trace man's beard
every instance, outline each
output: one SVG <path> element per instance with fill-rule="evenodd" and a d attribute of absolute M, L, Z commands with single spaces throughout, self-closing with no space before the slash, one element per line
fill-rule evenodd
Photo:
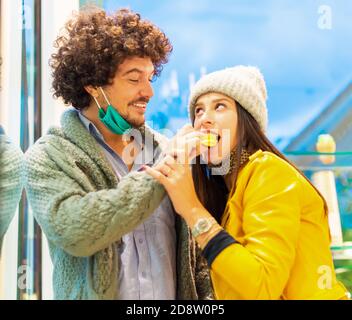
<path fill-rule="evenodd" d="M 145 125 L 145 115 L 141 121 L 140 120 L 133 118 L 131 118 L 128 114 L 125 120 L 130 123 L 130 125 L 134 128 L 139 128 Z M 139 99 L 128 103 L 128 107 L 130 107 L 134 104 L 139 103 L 146 103 L 146 105 L 148 104 L 150 99 L 142 97 L 142 98 Z"/>
<path fill-rule="evenodd" d="M 145 116 L 143 120 L 139 120 L 128 117 L 125 119 L 132 127 L 137 129 L 145 125 Z"/>

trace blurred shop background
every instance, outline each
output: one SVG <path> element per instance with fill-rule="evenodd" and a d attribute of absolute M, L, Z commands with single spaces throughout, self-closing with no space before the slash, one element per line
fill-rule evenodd
<path fill-rule="evenodd" d="M 154 83 L 154 96 L 148 105 L 147 120 L 149 125 L 170 136 L 188 121 L 187 106 L 189 90 L 202 75 L 215 70 L 240 64 L 258 66 L 264 75 L 268 91 L 269 126 L 268 137 L 317 184 L 322 184 L 331 205 L 333 238 L 332 249 L 338 276 L 352 292 L 352 52 L 352 2 L 348 0 L 308 0 L 304 1 L 254 0 L 177 0 L 99 0 L 95 1 L 71 0 L 0 0 L 1 23 L 0 28 L 1 83 L 0 96 L 0 123 L 13 142 L 25 150 L 51 126 L 59 124 L 60 116 L 66 107 L 60 101 L 52 99 L 50 69 L 48 63 L 50 55 L 54 52 L 53 43 L 60 30 L 71 13 L 88 4 L 95 4 L 110 12 L 122 7 L 128 7 L 158 25 L 171 40 L 174 50 L 160 77 Z M 51 277 L 52 269 L 46 241 L 32 217 L 24 195 L 18 209 L 17 214 L 5 236 L 0 265 L 0 299 L 52 299 Z M 325 164 L 316 148 L 318 137 L 323 134 L 330 134 L 337 145 L 334 160 Z"/>

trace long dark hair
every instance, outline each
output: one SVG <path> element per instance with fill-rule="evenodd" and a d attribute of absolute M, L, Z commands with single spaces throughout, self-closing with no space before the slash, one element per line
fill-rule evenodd
<path fill-rule="evenodd" d="M 223 177 L 218 175 L 209 175 L 209 170 L 205 164 L 201 163 L 200 157 L 197 157 L 196 162 L 192 167 L 192 174 L 197 194 L 201 202 L 204 206 L 216 219 L 220 223 L 223 214 L 226 206 L 227 200 L 232 197 L 235 191 L 235 187 L 240 167 L 236 167 L 234 175 L 234 184 L 229 192 L 225 184 Z M 236 163 L 240 163 L 241 152 L 244 147 L 250 154 L 252 154 L 259 150 L 271 152 L 286 161 L 298 171 L 316 191 L 322 199 L 324 203 L 325 214 L 327 212 L 327 205 L 325 199 L 313 184 L 309 180 L 300 169 L 299 169 L 284 156 L 269 140 L 262 131 L 258 123 L 249 112 L 236 101 L 237 115 L 237 138 L 236 159 Z"/>

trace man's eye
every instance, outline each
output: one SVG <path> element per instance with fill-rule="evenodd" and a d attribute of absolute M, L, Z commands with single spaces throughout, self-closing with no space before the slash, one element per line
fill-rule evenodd
<path fill-rule="evenodd" d="M 128 80 L 134 83 L 136 83 L 140 80 L 136 79 L 138 80 L 134 79 L 130 79 Z"/>

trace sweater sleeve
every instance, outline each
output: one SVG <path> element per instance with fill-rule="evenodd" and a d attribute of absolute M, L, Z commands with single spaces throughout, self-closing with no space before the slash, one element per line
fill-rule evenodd
<path fill-rule="evenodd" d="M 83 183 L 74 174 L 70 166 L 66 173 L 52 160 L 41 145 L 35 144 L 25 155 L 25 186 L 29 201 L 35 217 L 49 241 L 74 256 L 90 256 L 107 247 L 112 243 L 118 240 L 125 234 L 129 232 L 151 215 L 158 206 L 165 195 L 165 190 L 158 182 L 145 173 L 133 172 L 121 179 L 116 188 L 96 191 L 81 187 Z"/>
<path fill-rule="evenodd" d="M 196 245 L 195 260 L 195 281 L 198 298 L 198 300 L 213 300 L 214 298 L 213 294 L 213 290 L 211 282 L 209 268 L 206 260 L 203 256 L 200 248 Z"/>
<path fill-rule="evenodd" d="M 10 142 L 4 135 L 0 139 L 1 143 L 0 164 L 0 250 L 2 240 L 14 216 L 22 193 L 23 183 L 23 154 L 21 150 Z"/>
<path fill-rule="evenodd" d="M 242 225 L 244 236 L 241 244 L 235 243 L 225 248 L 215 259 L 211 267 L 217 278 L 225 283 L 227 287 L 231 288 L 236 296 L 240 296 L 244 299 L 278 299 L 282 293 L 287 282 L 295 257 L 295 252 L 299 234 L 300 219 L 299 182 L 298 174 L 281 161 L 266 161 L 264 158 L 252 173 L 243 195 L 243 218 Z"/>

